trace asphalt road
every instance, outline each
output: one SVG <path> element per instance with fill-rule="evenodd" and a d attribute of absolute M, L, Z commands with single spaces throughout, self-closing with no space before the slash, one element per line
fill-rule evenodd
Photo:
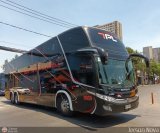
<path fill-rule="evenodd" d="M 25 104 L 18 106 L 13 105 L 7 100 L 3 97 L 0 97 L 0 127 L 6 126 L 9 127 L 83 127 L 94 128 L 99 129 L 100 128 L 104 129 L 110 127 L 143 127 L 150 126 L 148 127 L 154 126 L 152 127 L 160 126 L 160 84 L 158 85 L 140 86 L 139 88 L 140 102 L 139 106 L 137 109 L 129 111 L 129 112 L 119 114 L 115 114 L 110 116 L 101 117 L 92 115 L 81 114 L 77 114 L 73 117 L 65 117 L 60 115 L 55 109 L 42 107 L 28 104 Z M 154 96 L 154 104 L 151 103 L 151 92 L 153 92 Z"/>

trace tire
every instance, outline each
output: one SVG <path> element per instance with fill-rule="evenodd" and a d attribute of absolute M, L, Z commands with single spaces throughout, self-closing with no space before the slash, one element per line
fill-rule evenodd
<path fill-rule="evenodd" d="M 14 95 L 14 103 L 17 105 L 21 104 L 20 103 L 18 99 L 18 96 L 16 92 Z"/>
<path fill-rule="evenodd" d="M 14 96 L 11 92 L 10 97 L 11 103 L 14 104 L 15 103 L 14 100 Z"/>
<path fill-rule="evenodd" d="M 68 99 L 66 95 L 64 94 L 60 94 L 57 96 L 56 103 L 57 109 L 62 115 L 67 116 L 72 116 L 73 114 L 73 113 L 70 109 L 70 104 Z"/>

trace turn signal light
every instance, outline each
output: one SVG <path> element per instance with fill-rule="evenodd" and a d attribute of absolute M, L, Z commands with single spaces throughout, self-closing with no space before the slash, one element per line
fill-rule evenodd
<path fill-rule="evenodd" d="M 130 97 L 134 97 L 136 94 L 135 90 L 132 90 L 130 93 Z"/>

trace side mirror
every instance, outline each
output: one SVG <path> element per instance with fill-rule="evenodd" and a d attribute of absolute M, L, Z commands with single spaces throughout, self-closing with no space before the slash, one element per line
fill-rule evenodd
<path fill-rule="evenodd" d="M 136 57 L 143 58 L 145 61 L 146 66 L 148 69 L 147 68 L 148 77 L 149 79 L 149 68 L 150 70 L 149 66 L 150 68 L 149 59 L 143 55 L 135 53 L 136 54 L 130 54 L 127 60 L 126 61 L 126 65 L 125 63 L 126 67 L 127 73 L 128 71 L 127 63 L 131 57 Z M 149 80 L 148 83 L 149 85 Z"/>
<path fill-rule="evenodd" d="M 85 48 L 77 50 L 77 52 L 80 52 L 85 53 L 83 52 L 88 53 L 98 53 L 103 64 L 106 64 L 108 60 L 108 55 L 107 50 L 106 52 L 103 48 L 97 47 L 88 47 L 90 48 Z"/>
<path fill-rule="evenodd" d="M 149 59 L 143 55 L 135 53 L 136 54 L 130 54 L 128 58 L 129 59 L 132 57 L 136 57 L 143 58 L 145 61 L 146 67 L 149 68 L 150 64 L 149 63 Z"/>
<path fill-rule="evenodd" d="M 98 47 L 94 47 L 98 52 L 98 53 L 103 64 L 106 64 L 108 60 L 108 55 L 107 51 L 106 51 L 103 49 Z"/>

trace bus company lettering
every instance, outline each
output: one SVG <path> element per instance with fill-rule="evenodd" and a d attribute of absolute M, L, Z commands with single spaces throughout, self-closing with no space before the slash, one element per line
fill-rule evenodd
<path fill-rule="evenodd" d="M 106 33 L 99 32 L 97 33 L 103 37 L 103 39 L 109 40 L 107 39 L 111 39 L 112 41 L 116 42 L 118 41 L 114 39 L 113 36 L 110 35 Z"/>

